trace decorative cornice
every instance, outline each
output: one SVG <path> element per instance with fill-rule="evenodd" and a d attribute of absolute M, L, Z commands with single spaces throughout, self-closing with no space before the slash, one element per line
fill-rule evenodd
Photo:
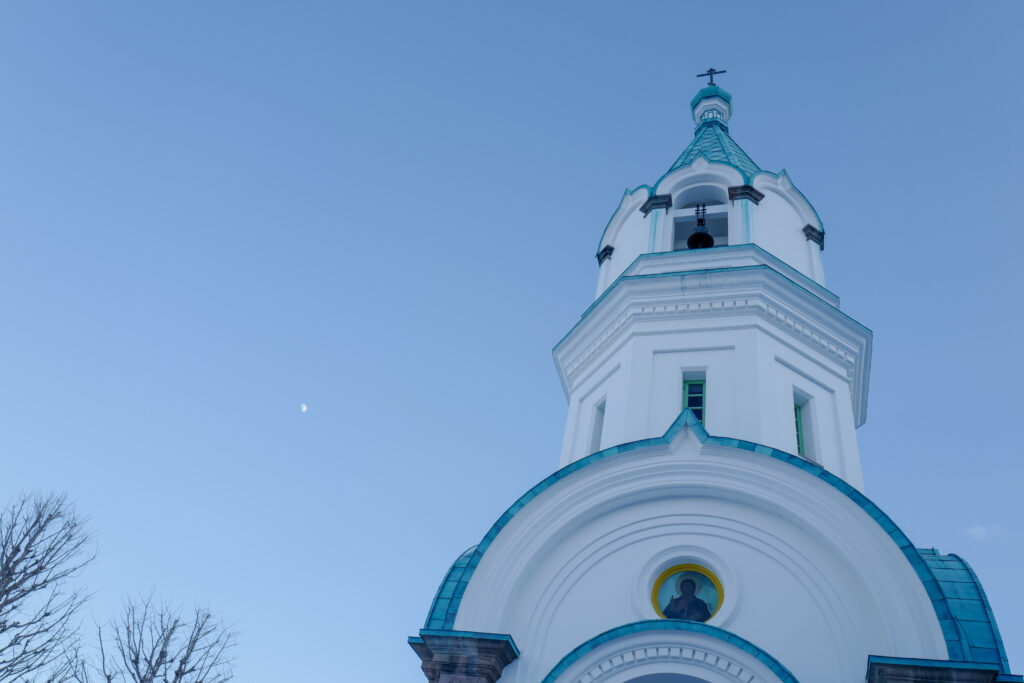
<path fill-rule="evenodd" d="M 833 307 L 840 308 L 840 298 L 821 284 L 757 245 L 747 244 L 721 246 L 710 249 L 649 253 L 639 255 L 623 272 L 621 276 L 647 275 L 651 274 L 716 269 L 741 266 L 766 265 L 772 268 L 801 288 Z"/>
<path fill-rule="evenodd" d="M 803 340 L 816 346 L 844 367 L 847 379 L 852 379 L 857 356 L 845 349 L 821 327 L 809 324 L 806 319 L 793 315 L 789 310 L 758 299 L 754 295 L 742 298 L 730 297 L 683 303 L 652 305 L 635 304 L 618 314 L 601 333 L 576 352 L 564 367 L 569 386 L 574 385 L 583 365 L 602 350 L 606 349 L 612 338 L 630 324 L 643 321 L 679 319 L 689 317 L 705 317 L 750 312 Z"/>
<path fill-rule="evenodd" d="M 727 665 L 723 667 L 723 673 L 742 683 L 762 683 L 756 677 L 733 661 L 701 648 L 676 646 L 643 646 L 616 653 L 590 668 L 586 674 L 575 679 L 574 683 L 599 683 L 622 670 L 627 670 L 639 662 L 664 662 L 678 664 L 695 664 L 704 668 L 715 670 L 719 661 Z"/>
<path fill-rule="evenodd" d="M 567 389 L 574 386 L 587 362 L 602 351 L 608 350 L 613 339 L 634 323 L 699 317 L 726 316 L 748 313 L 758 316 L 789 336 L 814 346 L 844 368 L 847 379 L 854 380 L 856 367 L 870 339 L 870 332 L 865 330 L 858 336 L 867 337 L 860 348 L 839 338 L 837 327 L 852 327 L 838 310 L 805 293 L 806 301 L 799 301 L 786 278 L 767 266 L 743 267 L 623 278 L 619 286 L 632 290 L 630 294 L 621 291 L 590 312 L 588 324 L 577 328 L 555 349 L 556 361 Z M 822 325 L 815 322 L 824 315 L 834 319 L 838 325 Z M 800 311 L 809 305 L 817 309 L 813 315 Z M 663 294 L 671 294 L 671 301 L 666 301 Z M 634 291 L 641 286 L 647 291 Z"/>
<path fill-rule="evenodd" d="M 659 208 L 663 208 L 667 211 L 672 205 L 672 197 L 668 194 L 651 195 L 640 208 L 640 210 L 645 217 L 653 210 Z"/>
<path fill-rule="evenodd" d="M 728 188 L 729 196 L 729 200 L 746 199 L 753 201 L 756 205 L 765 198 L 765 194 L 759 191 L 750 185 L 741 185 L 739 186 L 733 186 Z"/>
<path fill-rule="evenodd" d="M 812 225 L 808 224 L 803 228 L 803 232 L 807 240 L 815 242 L 819 246 L 819 250 L 823 250 L 825 241 L 825 231 L 814 228 Z"/>

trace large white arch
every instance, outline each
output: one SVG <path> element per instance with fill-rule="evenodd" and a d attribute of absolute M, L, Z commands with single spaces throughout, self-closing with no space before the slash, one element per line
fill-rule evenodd
<path fill-rule="evenodd" d="M 801 680 L 856 681 L 868 654 L 898 654 L 906 657 L 945 658 L 945 642 L 931 602 L 915 570 L 888 533 L 858 505 L 834 487 L 795 466 L 751 451 L 702 442 L 684 428 L 673 441 L 590 463 L 541 492 L 510 519 L 483 554 L 464 593 L 454 625 L 456 630 L 511 634 L 523 654 L 509 673 L 509 683 L 539 681 L 564 654 L 606 629 L 658 616 L 645 594 L 658 571 L 674 561 L 698 562 L 715 572 L 725 585 L 724 605 L 708 624 L 727 629 L 795 665 L 794 675 Z"/>

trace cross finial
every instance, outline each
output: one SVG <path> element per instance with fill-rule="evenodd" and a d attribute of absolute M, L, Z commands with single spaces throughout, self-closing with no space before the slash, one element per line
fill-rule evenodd
<path fill-rule="evenodd" d="M 711 86 L 715 85 L 714 80 L 714 75 L 726 73 L 726 70 L 716 70 L 711 66 L 705 73 L 699 74 L 698 73 L 697 77 L 708 77 L 709 79 L 708 85 Z"/>

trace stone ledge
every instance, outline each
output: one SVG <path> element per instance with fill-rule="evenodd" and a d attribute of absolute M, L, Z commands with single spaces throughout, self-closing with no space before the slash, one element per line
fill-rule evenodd
<path fill-rule="evenodd" d="M 665 195 L 656 195 L 650 196 L 640 208 L 640 210 L 645 217 L 652 211 L 658 208 L 662 208 L 665 209 L 666 213 L 672 204 L 672 196 L 667 194 Z"/>
<path fill-rule="evenodd" d="M 756 205 L 765 198 L 765 194 L 757 190 L 753 187 L 749 185 L 743 185 L 739 186 L 732 186 L 728 188 L 729 200 L 746 199 L 751 200 Z"/>
<path fill-rule="evenodd" d="M 499 679 L 505 667 L 517 658 L 519 653 L 511 637 L 507 635 L 455 631 L 421 630 L 419 636 L 409 638 L 409 644 L 422 661 L 421 667 L 429 683 L 493 683 Z"/>
<path fill-rule="evenodd" d="M 868 660 L 867 683 L 995 683 L 1003 681 L 1020 681 L 1021 677 L 1001 675 L 999 665 L 981 663 L 870 656 Z"/>

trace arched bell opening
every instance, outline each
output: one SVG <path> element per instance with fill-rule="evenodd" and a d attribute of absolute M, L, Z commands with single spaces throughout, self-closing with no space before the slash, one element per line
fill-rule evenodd
<path fill-rule="evenodd" d="M 673 206 L 676 210 L 691 208 L 699 204 L 706 204 L 710 207 L 727 204 L 729 197 L 727 188 L 716 184 L 704 183 L 695 185 L 691 185 L 673 194 Z"/>
<path fill-rule="evenodd" d="M 728 245 L 728 193 L 727 188 L 709 184 L 690 186 L 673 197 L 674 217 L 672 250 L 693 250 Z"/>

